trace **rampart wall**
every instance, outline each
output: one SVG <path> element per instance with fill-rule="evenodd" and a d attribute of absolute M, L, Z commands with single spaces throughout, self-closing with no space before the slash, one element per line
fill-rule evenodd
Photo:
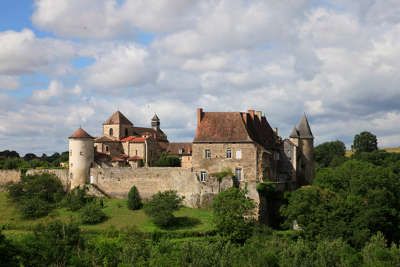
<path fill-rule="evenodd" d="M 17 182 L 19 181 L 21 176 L 21 172 L 18 170 L 1 170 L 0 173 L 0 191 L 4 191 L 4 190 L 3 186 L 9 182 Z"/>
<path fill-rule="evenodd" d="M 26 173 L 26 175 L 32 175 L 44 173 L 49 173 L 54 174 L 58 177 L 62 184 L 64 188 L 64 190 L 68 190 L 70 185 L 70 181 L 68 177 L 68 169 L 43 169 L 37 170 L 31 169 L 33 170 L 28 170 Z"/>

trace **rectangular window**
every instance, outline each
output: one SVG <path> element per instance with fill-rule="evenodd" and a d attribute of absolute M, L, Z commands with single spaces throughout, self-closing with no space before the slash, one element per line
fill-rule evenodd
<path fill-rule="evenodd" d="M 236 168 L 235 173 L 237 180 L 237 181 L 241 181 L 242 179 L 242 169 L 240 168 Z"/>
<path fill-rule="evenodd" d="M 181 149 L 179 149 L 178 153 L 181 154 L 183 154 L 184 150 L 183 148 Z"/>
<path fill-rule="evenodd" d="M 237 150 L 236 153 L 236 159 L 241 159 L 242 157 L 241 150 Z"/>
<path fill-rule="evenodd" d="M 206 181 L 207 175 L 207 173 L 203 171 L 200 173 L 200 179 L 202 182 Z"/>
<path fill-rule="evenodd" d="M 80 150 L 80 155 L 83 156 L 83 152 L 81 151 Z"/>
<path fill-rule="evenodd" d="M 226 158 L 232 158 L 232 154 L 231 149 L 227 149 L 226 152 Z"/>
<path fill-rule="evenodd" d="M 206 149 L 205 152 L 205 158 L 211 158 L 211 153 L 209 149 Z"/>

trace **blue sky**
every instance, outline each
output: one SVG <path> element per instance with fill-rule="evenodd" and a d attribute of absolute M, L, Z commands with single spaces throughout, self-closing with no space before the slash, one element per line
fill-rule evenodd
<path fill-rule="evenodd" d="M 246 111 L 250 109 L 262 110 L 272 127 L 278 127 L 283 138 L 288 135 L 303 113 L 307 113 L 317 143 L 339 139 L 350 145 L 355 134 L 365 130 L 376 133 L 380 147 L 400 146 L 400 109 L 396 103 L 400 96 L 398 70 L 400 63 L 400 4 L 397 0 L 323 1 L 294 1 L 287 3 L 270 0 L 200 0 L 56 0 L 15 1 L 3 0 L 0 9 L 0 124 L 0 150 L 9 149 L 24 153 L 53 153 L 67 150 L 67 137 L 80 125 L 93 135 L 101 134 L 101 124 L 118 108 L 136 125 L 149 126 L 151 118 L 156 112 L 161 120 L 161 126 L 171 141 L 192 141 L 196 125 L 196 107 L 203 107 L 205 111 Z"/>

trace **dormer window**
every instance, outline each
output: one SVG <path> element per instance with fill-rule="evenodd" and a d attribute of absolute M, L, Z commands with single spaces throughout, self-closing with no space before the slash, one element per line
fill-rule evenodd
<path fill-rule="evenodd" d="M 111 127 L 109 130 L 109 135 L 112 136 L 113 136 L 113 129 Z"/>

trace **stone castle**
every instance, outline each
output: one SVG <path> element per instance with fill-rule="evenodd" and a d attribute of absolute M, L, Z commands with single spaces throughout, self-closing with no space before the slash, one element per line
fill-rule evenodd
<path fill-rule="evenodd" d="M 279 136 L 277 128 L 272 129 L 265 116 L 260 111 L 250 110 L 246 112 L 205 112 L 200 107 L 197 111 L 197 129 L 192 143 L 179 143 L 169 142 L 167 136 L 160 128 L 160 120 L 156 114 L 152 119 L 150 128 L 137 127 L 118 110 L 103 124 L 102 136 L 93 137 L 80 128 L 69 138 L 69 164 L 68 183 L 70 188 L 86 184 L 95 184 L 110 196 L 125 197 L 131 186 L 136 185 L 143 194 L 148 197 L 157 190 L 176 190 L 186 197 L 186 204 L 190 206 L 198 206 L 209 202 L 217 193 L 214 174 L 228 168 L 234 173 L 238 184 L 242 187 L 247 186 L 249 194 L 256 202 L 261 203 L 255 187 L 261 182 L 273 182 L 283 191 L 295 189 L 303 185 L 310 184 L 314 176 L 314 163 L 313 154 L 314 138 L 305 114 L 289 136 L 285 139 Z M 181 167 L 159 168 L 153 166 L 163 152 L 181 158 Z M 229 182 L 225 186 L 232 186 Z"/>

